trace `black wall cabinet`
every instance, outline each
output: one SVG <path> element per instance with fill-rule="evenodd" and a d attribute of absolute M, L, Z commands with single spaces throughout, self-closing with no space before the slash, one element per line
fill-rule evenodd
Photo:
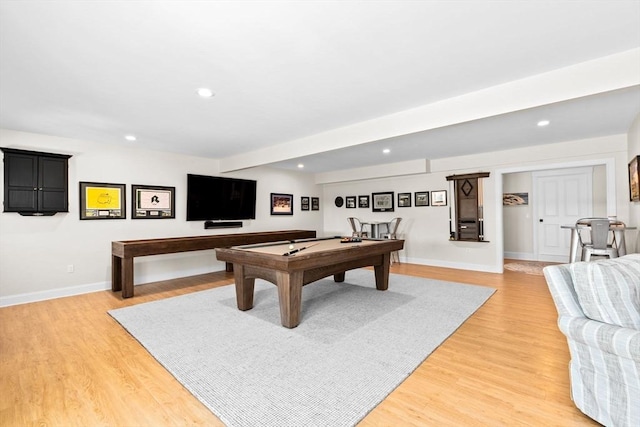
<path fill-rule="evenodd" d="M 6 148 L 0 148 L 4 153 L 4 212 L 16 212 L 22 215 L 52 215 L 58 212 L 68 212 L 68 160 L 71 156 L 65 155 L 21 150 Z"/>

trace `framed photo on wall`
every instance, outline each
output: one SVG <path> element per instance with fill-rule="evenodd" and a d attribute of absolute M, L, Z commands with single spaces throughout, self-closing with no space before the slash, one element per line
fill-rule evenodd
<path fill-rule="evenodd" d="M 446 206 L 447 204 L 447 192 L 446 190 L 442 190 L 440 191 L 432 191 L 431 194 L 431 205 L 434 206 Z"/>
<path fill-rule="evenodd" d="M 119 184 L 88 182 L 79 182 L 80 189 L 79 193 L 80 203 L 80 220 L 109 219 L 126 219 L 126 184 Z"/>
<path fill-rule="evenodd" d="M 310 209 L 310 198 L 306 196 L 302 196 L 304 197 L 301 197 L 301 210 L 304 211 L 309 211 Z"/>
<path fill-rule="evenodd" d="M 312 197 L 311 200 L 311 209 L 314 211 L 318 211 L 320 210 L 319 203 L 319 198 L 317 197 Z"/>
<path fill-rule="evenodd" d="M 175 218 L 175 187 L 150 186 L 144 185 L 132 185 L 132 219 L 168 219 Z"/>
<path fill-rule="evenodd" d="M 289 194 L 271 193 L 271 215 L 293 215 L 293 195 Z"/>
<path fill-rule="evenodd" d="M 429 206 L 429 193 L 430 192 L 427 191 L 423 192 L 416 192 L 414 193 L 415 205 L 416 207 L 421 206 Z"/>
<path fill-rule="evenodd" d="M 398 207 L 411 207 L 411 193 L 398 193 Z"/>
<path fill-rule="evenodd" d="M 372 212 L 394 212 L 394 192 L 381 192 L 379 193 L 372 193 Z"/>
<path fill-rule="evenodd" d="M 640 155 L 637 155 L 629 164 L 629 180 L 630 202 L 640 202 Z"/>
<path fill-rule="evenodd" d="M 358 196 L 358 207 L 360 208 L 364 208 L 368 209 L 369 208 L 369 204 L 370 198 L 368 195 L 362 195 Z"/>
<path fill-rule="evenodd" d="M 356 197 L 354 196 L 348 196 L 345 198 L 345 202 L 346 208 L 356 209 Z"/>

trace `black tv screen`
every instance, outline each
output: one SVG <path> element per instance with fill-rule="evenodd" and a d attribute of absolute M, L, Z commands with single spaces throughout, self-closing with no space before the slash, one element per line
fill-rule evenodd
<path fill-rule="evenodd" d="M 188 174 L 187 187 L 187 221 L 255 219 L 256 203 L 256 193 L 257 181 L 249 180 Z"/>

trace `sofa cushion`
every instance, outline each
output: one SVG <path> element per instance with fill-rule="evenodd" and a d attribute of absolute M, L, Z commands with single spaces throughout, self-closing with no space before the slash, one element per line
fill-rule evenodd
<path fill-rule="evenodd" d="M 581 307 L 585 315 L 591 319 L 632 329 L 640 330 L 640 254 L 631 254 L 623 257 L 593 262 L 582 262 L 571 264 L 570 268 L 575 290 Z"/>

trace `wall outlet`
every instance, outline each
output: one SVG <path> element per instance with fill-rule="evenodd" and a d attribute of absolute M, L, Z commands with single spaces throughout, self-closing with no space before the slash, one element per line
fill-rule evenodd
<path fill-rule="evenodd" d="M 74 266 L 73 264 L 69 264 L 68 266 L 67 264 L 67 272 L 69 273 L 73 273 L 74 271 Z"/>

